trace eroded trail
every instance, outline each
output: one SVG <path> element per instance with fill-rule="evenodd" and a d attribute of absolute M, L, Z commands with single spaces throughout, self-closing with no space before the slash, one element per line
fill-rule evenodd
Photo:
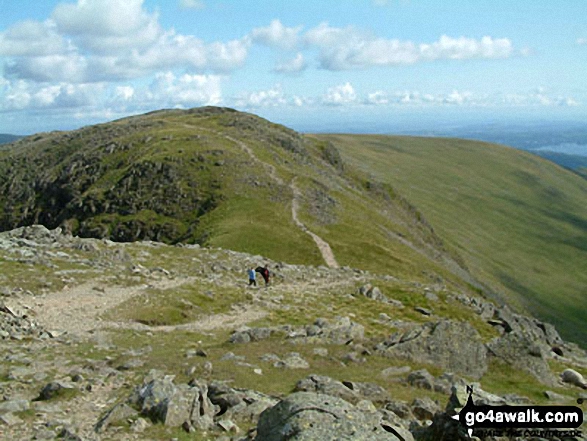
<path fill-rule="evenodd" d="M 300 190 L 295 184 L 295 177 L 289 185 L 293 195 L 292 202 L 292 219 L 297 227 L 312 237 L 318 248 L 327 266 L 334 268 L 340 268 L 336 260 L 329 244 L 319 236 L 307 228 L 307 226 L 300 221 L 298 216 L 301 194 Z M 260 164 L 267 170 L 270 177 L 279 185 L 284 185 L 284 181 L 277 175 L 274 166 L 264 162 L 257 158 L 252 149 L 240 140 L 224 135 L 225 138 L 235 143 L 250 156 L 253 161 Z"/>
<path fill-rule="evenodd" d="M 104 320 L 101 316 L 108 311 L 116 308 L 126 301 L 136 296 L 143 295 L 147 289 L 154 289 L 168 290 L 176 288 L 188 283 L 198 282 L 195 278 L 180 278 L 182 279 L 153 281 L 146 285 L 123 287 L 114 285 L 102 287 L 92 283 L 87 283 L 70 289 L 66 289 L 49 294 L 44 297 L 35 299 L 34 309 L 36 314 L 35 319 L 39 324 L 49 330 L 80 336 L 99 329 L 127 329 L 143 331 L 170 332 L 178 330 L 189 331 L 209 331 L 229 327 L 237 327 L 266 316 L 266 311 L 251 305 L 236 306 L 232 312 L 206 315 L 193 322 L 179 325 L 167 326 L 149 326 L 134 322 L 117 322 Z"/>
<path fill-rule="evenodd" d="M 292 218 L 295 224 L 303 231 L 312 237 L 318 248 L 324 260 L 329 267 L 334 268 L 339 268 L 339 264 L 337 262 L 329 244 L 319 236 L 308 229 L 298 218 L 299 200 L 301 196 L 301 192 L 295 184 L 295 177 L 290 184 L 290 187 L 293 193 L 292 208 Z"/>

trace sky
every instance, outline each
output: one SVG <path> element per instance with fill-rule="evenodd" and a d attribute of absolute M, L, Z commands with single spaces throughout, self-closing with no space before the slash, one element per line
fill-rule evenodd
<path fill-rule="evenodd" d="M 587 106 L 587 0 L 546 1 L 542 0 L 315 0 L 282 1 L 256 0 L 43 0 L 0 0 L 0 133 L 25 134 L 54 130 L 67 130 L 163 108 L 187 108 L 209 105 L 225 106 L 251 112 L 302 131 L 390 131 L 419 126 L 423 128 L 469 122 L 520 121 L 586 121 Z"/>

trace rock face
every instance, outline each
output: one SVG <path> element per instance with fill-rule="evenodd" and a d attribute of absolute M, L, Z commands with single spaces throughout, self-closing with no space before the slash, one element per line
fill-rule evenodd
<path fill-rule="evenodd" d="M 481 377 L 487 369 L 487 350 L 478 333 L 469 323 L 443 320 L 438 322 L 428 323 L 407 332 L 394 334 L 387 340 L 376 347 L 384 355 L 391 358 L 404 358 L 414 362 L 429 363 L 440 367 L 446 370 L 477 378 Z"/>
<path fill-rule="evenodd" d="M 364 411 L 340 398 L 326 395 L 307 392 L 298 392 L 289 396 L 273 407 L 263 412 L 260 417 L 257 429 L 256 441 L 277 441 L 354 440 L 358 441 L 379 440 L 399 441 L 403 439 L 393 434 L 393 429 L 384 423 L 380 414 L 375 411 Z"/>
<path fill-rule="evenodd" d="M 500 337 L 496 338 L 487 344 L 490 355 L 496 357 L 517 368 L 528 372 L 535 376 L 540 382 L 553 386 L 556 384 L 556 379 L 551 372 L 547 362 L 547 355 L 548 347 L 544 347 L 539 341 L 532 339 L 526 335 L 519 332 L 511 332 Z"/>
<path fill-rule="evenodd" d="M 169 426 L 175 427 L 185 425 L 203 430 L 208 429 L 214 425 L 213 418 L 216 412 L 215 407 L 209 399 L 207 393 L 208 389 L 206 384 L 202 383 L 184 384 L 176 386 L 170 378 L 154 379 L 142 387 L 138 392 L 136 405 L 140 406 L 141 414 L 148 417 L 155 422 L 159 421 Z"/>

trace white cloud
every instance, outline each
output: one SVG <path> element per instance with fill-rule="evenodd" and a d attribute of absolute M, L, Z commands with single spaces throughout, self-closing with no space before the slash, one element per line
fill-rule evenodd
<path fill-rule="evenodd" d="M 468 92 L 460 92 L 456 90 L 448 94 L 444 99 L 444 103 L 448 104 L 461 105 L 471 101 L 472 94 Z"/>
<path fill-rule="evenodd" d="M 95 105 L 104 89 L 104 85 L 94 84 L 78 84 L 62 83 L 45 86 L 42 86 L 36 83 L 23 80 L 10 81 L 4 80 L 4 90 L 5 99 L 0 102 L 0 110 L 47 109 L 60 108 L 77 108 Z"/>
<path fill-rule="evenodd" d="M 322 103 L 328 105 L 333 105 L 335 106 L 353 103 L 355 103 L 357 99 L 357 95 L 352 85 L 348 81 L 347 83 L 333 87 L 328 89 L 326 93 L 322 99 Z"/>
<path fill-rule="evenodd" d="M 132 100 L 135 95 L 135 89 L 131 86 L 119 86 L 117 87 L 116 87 L 114 96 L 115 100 L 119 100 L 124 102 L 128 102 Z"/>
<path fill-rule="evenodd" d="M 157 74 L 155 79 L 144 95 L 143 99 L 158 106 L 165 107 L 176 107 L 180 105 L 192 106 L 197 105 L 217 105 L 222 101 L 221 86 L 221 77 L 216 75 L 191 75 L 185 74 L 179 77 L 171 72 L 166 72 Z"/>
<path fill-rule="evenodd" d="M 238 107 L 248 108 L 275 107 L 286 105 L 288 102 L 280 86 L 277 85 L 267 90 L 256 91 L 237 98 L 236 101 Z"/>
<path fill-rule="evenodd" d="M 184 9 L 203 9 L 205 8 L 205 4 L 203 0 L 180 0 L 179 2 L 179 6 Z"/>
<path fill-rule="evenodd" d="M 88 60 L 76 53 L 70 53 L 68 54 L 62 54 L 46 55 L 35 57 L 24 57 L 18 58 L 7 66 L 5 69 L 8 74 L 16 77 L 22 79 L 32 80 L 38 82 L 60 81 L 71 82 L 84 82 L 87 80 Z"/>
<path fill-rule="evenodd" d="M 380 38 L 358 30 L 352 27 L 342 28 L 331 27 L 326 23 L 322 23 L 307 32 L 304 37 L 307 44 L 319 48 L 321 68 L 332 70 L 344 70 L 377 66 L 387 66 L 408 65 L 423 61 L 430 61 L 442 59 L 501 58 L 506 58 L 512 55 L 513 49 L 511 41 L 505 38 L 495 39 L 489 36 L 484 37 L 479 40 L 462 37 L 454 39 L 443 34 L 437 42 L 429 44 L 416 44 L 410 41 Z"/>
<path fill-rule="evenodd" d="M 299 39 L 298 35 L 303 27 L 301 26 L 290 28 L 283 25 L 280 20 L 275 19 L 266 27 L 254 28 L 250 34 L 250 36 L 253 42 L 283 49 L 288 50 L 294 49 L 297 45 Z"/>
<path fill-rule="evenodd" d="M 307 64 L 304 57 L 302 53 L 298 53 L 295 58 L 285 62 L 278 64 L 275 69 L 276 72 L 286 74 L 294 74 L 299 73 L 303 71 L 307 68 Z"/>
<path fill-rule="evenodd" d="M 420 58 L 428 60 L 445 59 L 460 59 L 483 58 L 495 59 L 496 58 L 506 58 L 513 54 L 513 47 L 511 41 L 505 38 L 495 39 L 489 36 L 485 36 L 480 40 L 462 37 L 456 39 L 443 35 L 438 42 L 430 44 L 420 44 L 419 51 Z"/>
<path fill-rule="evenodd" d="M 375 91 L 377 92 L 369 93 L 367 97 L 366 104 L 382 105 L 387 104 L 389 103 L 389 99 L 386 93 L 382 91 Z"/>
<path fill-rule="evenodd" d="M 58 54 L 63 52 L 66 48 L 67 44 L 63 37 L 58 34 L 53 23 L 50 20 L 44 23 L 28 20 L 16 24 L 4 32 L 0 32 L 0 55 L 7 56 L 42 56 Z"/>
<path fill-rule="evenodd" d="M 53 12 L 52 17 L 61 33 L 71 35 L 85 49 L 100 53 L 109 53 L 122 52 L 129 48 L 135 49 L 151 45 L 160 37 L 163 31 L 158 22 L 158 15 L 147 12 L 143 7 L 144 0 L 78 0 L 77 4 L 62 3 L 57 5 Z"/>
<path fill-rule="evenodd" d="M 579 38 L 576 40 L 576 44 L 579 45 L 587 45 L 587 38 Z"/>

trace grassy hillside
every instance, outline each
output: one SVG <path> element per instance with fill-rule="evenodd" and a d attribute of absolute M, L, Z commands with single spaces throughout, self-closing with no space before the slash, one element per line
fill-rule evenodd
<path fill-rule="evenodd" d="M 405 281 L 431 283 L 466 292 L 483 289 L 555 323 L 565 335 L 581 342 L 585 335 L 586 310 L 579 307 L 585 299 L 587 252 L 586 180 L 535 156 L 502 147 L 469 141 L 367 136 L 305 136 L 256 116 L 228 109 L 211 108 L 160 111 L 69 132 L 44 133 L 21 139 L 0 149 L 0 188 L 5 197 L 0 200 L 0 228 L 6 230 L 39 222 L 50 228 L 60 226 L 82 237 L 108 238 L 124 242 L 147 239 L 171 243 L 195 243 L 251 253 L 290 263 L 325 265 L 325 260 L 316 243 L 295 221 L 291 208 L 298 206 L 297 218 L 306 228 L 329 244 L 338 264 L 394 276 Z"/>
<path fill-rule="evenodd" d="M 497 294 L 540 317 L 555 324 L 566 337 L 585 343 L 587 311 L 583 306 L 587 298 L 587 182 L 576 175 L 536 156 L 501 146 L 463 140 L 403 137 L 340 135 L 320 135 L 313 139 L 332 142 L 340 151 L 345 161 L 394 187 L 422 212 L 442 238 L 462 256 L 473 275 Z"/>
<path fill-rule="evenodd" d="M 308 139 L 295 132 L 252 115 L 221 108 L 204 108 L 187 111 L 161 111 L 70 132 L 40 134 L 16 142 L 0 153 L 0 186 L 7 197 L 0 202 L 0 225 L 4 230 L 40 222 L 50 228 L 62 226 L 83 237 L 106 237 L 120 241 L 148 239 L 170 243 L 185 242 L 232 249 L 266 256 L 291 263 L 324 264 L 321 254 L 310 236 L 296 226 L 292 218 L 293 180 L 301 193 L 299 218 L 307 227 L 330 243 L 339 264 L 383 272 L 391 270 L 399 277 L 417 281 L 443 281 L 465 287 L 473 281 L 459 264 L 458 256 L 448 252 L 418 211 L 387 186 L 342 163 L 338 152 L 331 144 Z"/>

